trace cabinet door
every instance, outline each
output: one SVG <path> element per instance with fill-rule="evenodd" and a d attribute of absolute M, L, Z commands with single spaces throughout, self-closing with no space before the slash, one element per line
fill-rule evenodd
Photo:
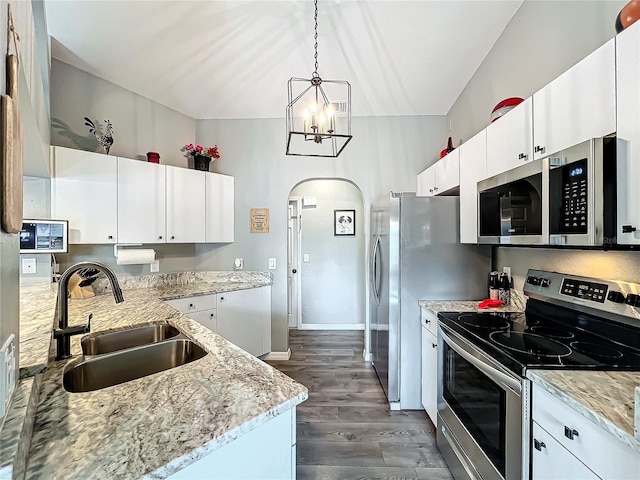
<path fill-rule="evenodd" d="M 69 221 L 69 244 L 103 244 L 116 243 L 117 237 L 117 158 L 106 155 L 60 147 L 53 147 L 54 164 L 51 185 L 51 210 L 52 218 Z"/>
<path fill-rule="evenodd" d="M 416 196 L 435 196 L 435 166 L 431 166 L 419 174 L 417 180 L 417 189 Z"/>
<path fill-rule="evenodd" d="M 205 241 L 205 174 L 200 171 L 182 168 L 166 166 L 166 186 L 167 190 L 166 201 L 166 215 L 167 229 L 166 234 L 168 243 L 196 243 Z"/>
<path fill-rule="evenodd" d="M 460 153 L 460 243 L 476 244 L 478 236 L 477 226 L 478 216 L 478 201 L 477 182 L 485 178 L 487 169 L 486 130 L 483 130 L 459 147 Z"/>
<path fill-rule="evenodd" d="M 206 173 L 206 220 L 205 225 L 206 229 L 205 238 L 205 242 L 220 243 L 234 242 L 234 177 L 212 173 Z"/>
<path fill-rule="evenodd" d="M 640 244 L 640 21 L 621 32 L 616 38 L 617 98 L 617 220 L 617 241 L 621 244 Z"/>
<path fill-rule="evenodd" d="M 216 316 L 217 310 L 215 309 L 211 310 L 207 310 L 196 312 L 189 313 L 187 316 L 215 333 L 217 329 L 216 323 L 217 315 Z"/>
<path fill-rule="evenodd" d="M 260 287 L 223 293 L 218 294 L 217 313 L 217 333 L 246 351 L 256 356 L 270 352 L 271 320 L 271 312 L 270 287 Z"/>
<path fill-rule="evenodd" d="M 615 40 L 612 39 L 594 52 L 571 68 L 533 95 L 533 107 L 534 159 L 539 159 L 592 138 L 603 137 L 616 131 L 616 117 Z"/>
<path fill-rule="evenodd" d="M 587 480 L 600 478 L 585 465 L 581 462 L 535 422 L 532 422 L 533 426 L 532 431 L 533 437 L 531 450 L 532 474 L 532 480 L 555 480 L 559 479 L 568 480 Z"/>
<path fill-rule="evenodd" d="M 459 148 L 449 153 L 435 164 L 435 194 L 439 195 L 459 186 L 460 151 Z"/>
<path fill-rule="evenodd" d="M 532 136 L 532 99 L 530 97 L 487 127 L 487 178 L 517 167 L 533 159 Z"/>
<path fill-rule="evenodd" d="M 162 165 L 123 158 L 118 158 L 118 243 L 164 243 L 166 227 L 165 222 L 165 177 L 166 167 Z"/>
<path fill-rule="evenodd" d="M 421 349 L 422 355 L 421 401 L 427 413 L 434 425 L 436 425 L 437 419 L 437 338 L 429 332 L 427 328 L 423 325 L 422 330 L 422 345 Z"/>

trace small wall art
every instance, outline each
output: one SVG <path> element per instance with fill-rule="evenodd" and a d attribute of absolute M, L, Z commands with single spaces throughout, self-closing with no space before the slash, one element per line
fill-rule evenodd
<path fill-rule="evenodd" d="M 356 217 L 355 214 L 356 214 L 355 210 L 340 210 L 336 209 L 334 212 L 334 236 L 355 236 Z"/>
<path fill-rule="evenodd" d="M 269 208 L 250 208 L 250 233 L 269 233 Z"/>

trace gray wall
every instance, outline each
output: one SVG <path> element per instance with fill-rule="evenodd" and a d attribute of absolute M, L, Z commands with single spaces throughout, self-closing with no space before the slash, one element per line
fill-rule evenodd
<path fill-rule="evenodd" d="M 362 196 L 358 188 L 348 181 L 326 179 L 306 181 L 293 189 L 290 195 L 299 197 L 312 196 L 316 197 L 317 205 L 313 208 L 302 208 L 301 253 L 310 255 L 310 262 L 301 264 L 298 278 L 301 290 L 302 325 L 353 324 L 365 324 L 365 267 L 366 263 L 365 242 L 366 235 L 363 225 L 364 212 Z M 334 209 L 345 210 L 355 210 L 355 236 L 334 236 Z"/>
<path fill-rule="evenodd" d="M 615 35 L 615 17 L 628 0 L 567 1 L 557 0 L 525 0 L 492 49 L 447 114 L 447 126 L 456 146 L 467 140 L 490 124 L 491 111 L 498 102 L 509 97 L 527 98 L 610 39 Z"/>
<path fill-rule="evenodd" d="M 370 204 L 377 197 L 391 190 L 402 191 L 415 191 L 417 174 L 435 161 L 445 142 L 445 124 L 443 116 L 424 116 L 420 117 L 359 117 L 352 120 L 353 139 L 338 159 L 285 156 L 285 119 L 221 120 L 203 120 L 198 122 L 197 139 L 199 143 L 217 143 L 221 149 L 222 156 L 213 167 L 216 172 L 235 176 L 235 243 L 227 245 L 197 245 L 197 269 L 202 270 L 232 270 L 234 257 L 243 257 L 245 270 L 265 270 L 268 265 L 268 257 L 276 257 L 279 268 L 275 270 L 272 291 L 272 351 L 287 351 L 288 345 L 286 262 L 287 234 L 287 209 L 289 193 L 297 184 L 307 179 L 340 178 L 353 182 L 362 192 L 365 212 L 361 217 L 365 231 L 369 230 L 368 219 Z M 270 208 L 270 232 L 266 234 L 249 234 L 249 209 L 253 207 Z"/>
<path fill-rule="evenodd" d="M 51 143 L 53 145 L 104 153 L 86 127 L 83 118 L 87 116 L 104 127 L 103 120 L 108 119 L 112 122 L 114 131 L 114 142 L 109 154 L 129 158 L 146 159 L 146 152 L 155 151 L 160 153 L 161 163 L 187 167 L 187 160 L 179 148 L 195 140 L 196 121 L 171 109 L 57 60 L 52 60 L 51 75 L 51 116 L 52 120 Z"/>
<path fill-rule="evenodd" d="M 447 126 L 452 125 L 451 134 L 459 145 L 459 139 L 467 140 L 489 124 L 490 112 L 498 101 L 511 96 L 528 97 L 614 36 L 615 32 L 614 24 L 616 16 L 627 1 L 527 1 L 522 5 L 447 115 Z M 640 282 L 640 252 L 602 252 L 581 250 L 499 247 L 495 251 L 496 267 L 511 266 L 516 288 L 522 288 L 522 282 L 528 268 L 532 267 L 579 275 L 592 276 Z"/>

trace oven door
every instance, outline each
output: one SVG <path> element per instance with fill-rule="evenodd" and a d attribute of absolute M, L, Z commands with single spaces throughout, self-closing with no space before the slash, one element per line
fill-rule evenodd
<path fill-rule="evenodd" d="M 456 479 L 495 479 L 514 480 L 523 478 L 523 445 L 529 444 L 523 437 L 523 412 L 522 401 L 523 379 L 516 376 L 470 344 L 447 326 L 440 323 L 440 340 L 439 373 L 442 377 L 439 383 L 438 422 L 437 444 Z"/>

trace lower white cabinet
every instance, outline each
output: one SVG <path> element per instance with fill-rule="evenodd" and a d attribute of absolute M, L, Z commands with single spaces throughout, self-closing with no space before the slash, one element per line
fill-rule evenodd
<path fill-rule="evenodd" d="M 215 480 L 291 480 L 296 478 L 296 410 L 294 408 L 270 420 L 172 475 L 168 478 L 175 480 L 196 480 L 200 479 Z"/>
<path fill-rule="evenodd" d="M 582 479 L 601 478 L 605 480 L 637 480 L 640 476 L 640 455 L 632 448 L 552 394 L 534 383 L 533 388 L 533 434 L 531 451 L 533 480 L 560 479 Z"/>
<path fill-rule="evenodd" d="M 437 367 L 437 335 L 433 333 L 437 331 L 437 316 L 422 307 L 421 321 L 422 329 L 421 354 L 422 358 L 421 367 L 421 402 L 433 424 L 436 425 L 437 421 L 437 388 L 438 384 Z"/>
<path fill-rule="evenodd" d="M 271 287 L 267 285 L 261 287 L 230 291 L 228 292 L 169 300 L 166 302 L 177 310 L 223 337 L 249 353 L 258 356 L 271 352 Z"/>

